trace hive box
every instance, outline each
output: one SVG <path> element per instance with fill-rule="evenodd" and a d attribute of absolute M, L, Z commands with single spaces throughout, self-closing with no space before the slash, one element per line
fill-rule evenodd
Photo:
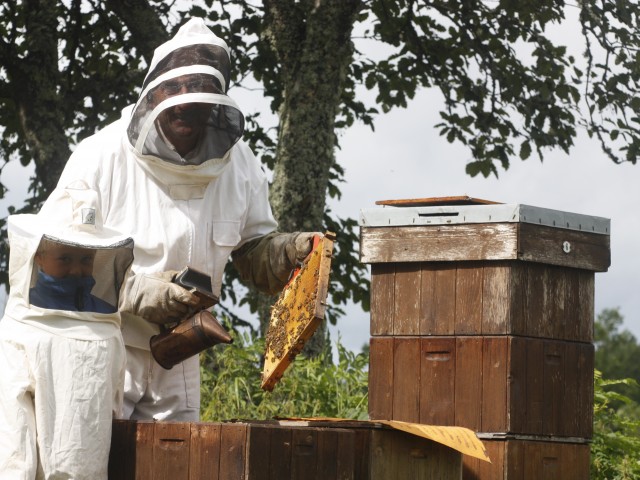
<path fill-rule="evenodd" d="M 460 480 L 462 473 L 462 453 L 437 442 L 368 422 L 324 422 L 323 426 L 309 425 L 304 422 L 253 421 L 249 422 L 218 423 L 161 422 L 114 420 L 109 466 L 109 480 L 261 480 L 360 480 L 427 479 Z"/>
<path fill-rule="evenodd" d="M 521 205 L 484 205 L 388 208 L 369 209 L 361 211 L 361 261 L 371 264 L 371 335 L 516 335 L 585 342 L 593 341 L 593 320 L 594 272 L 605 271 L 610 264 L 610 227 L 607 219 Z"/>
<path fill-rule="evenodd" d="M 465 427 L 480 433 L 570 437 L 583 441 L 592 437 L 593 409 L 593 376 L 594 348 L 591 344 L 512 336 L 458 336 L 454 337 L 373 337 L 370 346 L 369 395 L 369 414 L 372 419 L 392 419 L 431 425 L 452 425 Z"/>

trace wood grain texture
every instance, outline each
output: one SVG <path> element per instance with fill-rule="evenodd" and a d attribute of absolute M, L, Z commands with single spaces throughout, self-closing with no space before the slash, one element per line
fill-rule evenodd
<path fill-rule="evenodd" d="M 394 300 L 393 335 L 419 335 L 420 325 L 421 285 L 421 265 L 417 263 L 396 264 L 394 291 Z"/>
<path fill-rule="evenodd" d="M 218 480 L 218 466 L 220 454 L 220 425 L 208 423 L 191 423 L 190 436 L 191 434 L 191 440 L 189 460 L 189 480 L 197 480 L 203 478 L 210 480 Z"/>
<path fill-rule="evenodd" d="M 494 224 L 462 224 L 442 226 L 376 227 L 361 227 L 361 262 L 368 263 L 482 260 L 517 259 L 518 255 L 517 224 L 503 223 Z"/>
<path fill-rule="evenodd" d="M 509 360 L 509 339 L 505 337 L 485 337 L 482 343 L 482 395 L 481 432 L 505 432 L 510 430 L 509 424 L 511 411 L 507 408 L 510 392 L 508 388 L 508 380 L 507 376 Z"/>
<path fill-rule="evenodd" d="M 371 266 L 371 303 L 370 326 L 370 332 L 372 336 L 383 335 L 391 335 L 393 332 L 393 323 L 395 307 L 395 264 L 375 264 Z"/>
<path fill-rule="evenodd" d="M 483 268 L 479 263 L 473 262 L 465 262 L 458 265 L 456 276 L 456 283 L 455 294 L 456 298 L 455 319 L 455 335 L 476 335 L 482 333 L 483 293 Z"/>
<path fill-rule="evenodd" d="M 158 422 L 154 426 L 153 450 L 154 448 L 153 460 L 154 480 L 174 480 L 178 478 L 188 478 L 189 467 L 185 469 L 185 465 L 189 465 L 191 436 L 190 427 L 189 423 L 168 423 Z"/>
<path fill-rule="evenodd" d="M 241 479 L 245 474 L 245 467 L 247 430 L 248 426 L 241 424 L 221 424 L 219 475 L 220 479 L 235 478 Z"/>
<path fill-rule="evenodd" d="M 588 443 L 574 443 L 554 441 L 544 441 L 513 439 L 507 440 L 482 440 L 485 448 L 492 459 L 491 463 L 477 461 L 469 457 L 463 457 L 463 480 L 561 480 L 568 479 L 583 480 L 589 478 L 590 447 Z"/>
<path fill-rule="evenodd" d="M 379 419 L 393 419 L 394 365 L 394 346 L 393 337 L 371 337 L 370 342 L 369 377 L 369 399 L 368 406 L 369 416 L 372 420 Z"/>
<path fill-rule="evenodd" d="M 476 431 L 481 431 L 482 389 L 482 340 L 476 337 L 456 337 L 456 365 L 455 388 L 455 425 L 466 427 Z"/>
<path fill-rule="evenodd" d="M 584 269 L 599 272 L 606 272 L 611 263 L 610 240 L 610 235 L 598 234 L 524 223 L 519 223 L 519 258 L 526 261 Z M 569 246 L 568 254 L 563 247 L 566 241 Z"/>
<path fill-rule="evenodd" d="M 454 337 L 433 337 L 421 339 L 420 406 L 420 416 L 419 423 L 431 425 L 454 425 L 455 419 L 455 403 L 456 341 Z"/>
<path fill-rule="evenodd" d="M 420 337 L 395 337 L 393 340 L 394 347 L 393 354 L 393 383 L 392 387 L 393 395 L 393 415 L 392 419 L 401 421 L 418 423 L 420 419 Z"/>
<path fill-rule="evenodd" d="M 513 267 L 503 262 L 494 262 L 492 263 L 484 262 L 483 275 L 482 308 L 482 320 L 481 331 L 483 335 L 503 335 L 509 333 L 512 327 L 510 322 L 514 316 L 514 301 L 512 297 L 512 273 Z"/>

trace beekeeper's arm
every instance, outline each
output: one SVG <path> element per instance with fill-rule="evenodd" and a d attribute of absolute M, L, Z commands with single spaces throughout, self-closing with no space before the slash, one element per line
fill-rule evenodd
<path fill-rule="evenodd" d="M 312 250 L 314 236 L 323 236 L 317 232 L 294 232 L 292 233 L 271 233 L 249 241 L 244 244 L 232 253 L 232 260 L 243 282 L 254 286 L 263 293 L 275 294 L 283 289 L 290 277 L 292 270 L 301 264 L 302 262 Z"/>
<path fill-rule="evenodd" d="M 199 303 L 198 297 L 172 281 L 178 271 L 167 271 L 162 273 L 147 274 L 143 273 L 130 275 L 123 287 L 120 298 L 119 310 L 139 316 L 152 323 L 161 324 L 173 323 L 182 319 L 190 313 Z"/>

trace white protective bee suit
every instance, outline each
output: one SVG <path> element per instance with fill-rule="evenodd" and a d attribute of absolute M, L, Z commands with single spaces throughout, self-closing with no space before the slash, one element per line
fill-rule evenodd
<path fill-rule="evenodd" d="M 190 301 L 188 291 L 168 282 L 173 272 L 189 266 L 211 275 L 213 293 L 219 295 L 226 263 L 233 251 L 243 278 L 272 293 L 285 284 L 290 271 L 310 250 L 310 233 L 275 234 L 276 225 L 268 200 L 268 180 L 250 149 L 241 139 L 244 128 L 244 118 L 238 106 L 226 93 L 230 75 L 230 55 L 226 43 L 210 31 L 201 19 L 195 18 L 184 24 L 173 38 L 156 49 L 138 101 L 135 106 L 125 109 L 121 118 L 79 144 L 65 167 L 60 182 L 80 176 L 99 192 L 106 224 L 132 235 L 135 241 L 135 261 L 132 269 L 138 282 L 128 287 L 123 312 L 123 335 L 127 350 L 127 372 L 125 386 L 125 418 L 188 421 L 199 421 L 200 395 L 199 361 L 197 355 L 165 371 L 154 361 L 149 352 L 149 338 L 159 332 L 159 325 L 178 318 Z M 181 156 L 164 135 L 158 116 L 176 106 L 193 103 L 210 107 L 205 130 L 196 147 L 186 155 Z M 158 92 L 164 93 L 164 100 L 158 103 Z"/>
<path fill-rule="evenodd" d="M 122 415 L 125 350 L 120 330 L 121 318 L 117 310 L 119 292 L 133 260 L 133 240 L 103 226 L 96 194 L 80 181 L 53 192 L 47 205 L 36 215 L 29 214 L 8 216 L 8 229 L 10 248 L 9 278 L 10 290 L 5 314 L 0 323 L 0 480 L 64 479 L 85 480 L 106 480 L 113 417 Z M 39 260 L 45 254 L 68 271 L 62 275 L 45 271 Z M 79 276 L 68 252 L 78 252 L 88 274 Z"/>

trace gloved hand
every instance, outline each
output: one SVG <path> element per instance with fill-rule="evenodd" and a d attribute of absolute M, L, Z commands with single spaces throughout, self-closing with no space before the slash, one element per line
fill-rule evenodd
<path fill-rule="evenodd" d="M 289 241 L 285 246 L 285 250 L 288 258 L 292 265 L 296 266 L 300 265 L 311 252 L 313 247 L 313 242 L 315 237 L 322 238 L 323 234 L 319 232 L 295 232 L 290 234 Z"/>
<path fill-rule="evenodd" d="M 120 302 L 120 311 L 130 313 L 139 316 L 152 323 L 161 324 L 174 323 L 186 317 L 199 303 L 198 297 L 184 288 L 172 282 L 172 280 L 178 272 L 174 270 L 151 274 L 134 274 L 127 279 L 121 293 Z"/>

